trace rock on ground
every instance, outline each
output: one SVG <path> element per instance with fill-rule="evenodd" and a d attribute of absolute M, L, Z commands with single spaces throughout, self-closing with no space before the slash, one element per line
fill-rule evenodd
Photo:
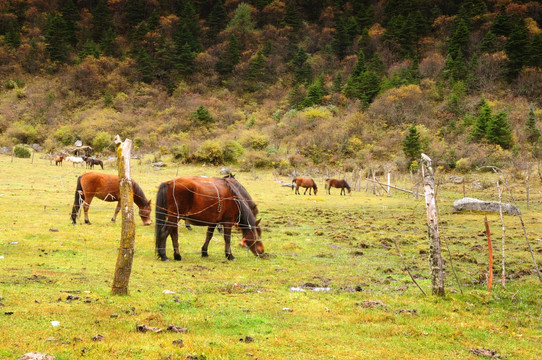
<path fill-rule="evenodd" d="M 464 198 L 455 201 L 453 205 L 453 212 L 468 211 L 491 212 L 499 212 L 499 202 L 491 201 L 483 201 L 478 199 L 472 198 Z M 521 213 L 518 207 L 512 204 L 505 203 L 501 203 L 502 211 L 503 213 L 507 213 L 511 215 L 520 215 Z"/>
<path fill-rule="evenodd" d="M 27 353 L 22 356 L 19 360 L 54 360 L 57 358 L 54 356 L 43 353 L 33 352 L 31 353 Z"/>

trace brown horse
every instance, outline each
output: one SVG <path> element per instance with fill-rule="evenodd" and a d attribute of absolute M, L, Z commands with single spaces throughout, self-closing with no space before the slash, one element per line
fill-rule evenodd
<path fill-rule="evenodd" d="M 91 201 L 95 197 L 108 202 L 118 202 L 114 215 L 111 221 L 115 222 L 116 218 L 121 206 L 120 201 L 119 179 L 117 175 L 112 175 L 93 172 L 89 172 L 78 177 L 74 203 L 71 217 L 73 224 L 76 224 L 76 219 L 81 205 L 83 205 L 85 221 L 86 224 L 91 224 L 88 218 L 88 212 Z M 134 202 L 139 208 L 139 214 L 145 226 L 153 223 L 150 216 L 151 210 L 151 201 L 147 200 L 141 188 L 136 182 L 132 180 L 134 200 Z"/>
<path fill-rule="evenodd" d="M 330 191 L 331 187 L 340 188 L 341 190 L 340 195 L 346 195 L 346 191 L 347 189 L 349 194 L 351 193 L 351 189 L 347 182 L 343 179 L 344 180 L 332 179 L 326 179 L 326 183 L 325 187 L 327 191 L 328 189 L 328 194 L 330 194 Z"/>
<path fill-rule="evenodd" d="M 60 155 L 55 157 L 55 165 L 57 166 L 61 166 L 62 168 L 62 164 L 65 157 L 64 155 Z"/>
<path fill-rule="evenodd" d="M 174 252 L 174 260 L 181 260 L 178 241 L 178 223 L 181 218 L 190 224 L 198 226 L 208 226 L 205 242 L 201 250 L 202 257 L 208 256 L 207 249 L 216 225 L 222 225 L 224 230 L 225 252 L 227 260 L 234 260 L 231 250 L 231 232 L 233 227 L 237 227 L 242 233 L 243 241 L 255 255 L 263 254 L 264 250 L 261 235 L 260 220 L 256 220 L 254 213 L 258 211 L 251 210 L 251 204 L 255 204 L 243 188 L 244 192 L 239 188 L 243 186 L 231 178 L 206 178 L 187 176 L 165 182 L 160 185 L 157 195 L 155 215 L 156 219 L 155 244 L 156 254 L 164 261 L 168 260 L 165 249 L 167 237 L 171 236 Z"/>
<path fill-rule="evenodd" d="M 312 178 L 301 178 L 297 177 L 292 180 L 292 190 L 295 183 L 295 194 L 300 194 L 299 190 L 299 186 L 300 187 L 306 188 L 304 195 L 306 194 L 307 190 L 309 190 L 309 195 L 311 195 L 311 189 L 314 190 L 314 195 L 316 195 L 318 189 L 316 184 Z"/>
<path fill-rule="evenodd" d="M 90 157 L 86 157 L 84 156 L 82 157 L 86 164 L 86 167 L 92 169 L 93 169 L 94 165 L 100 165 L 102 170 L 104 169 L 103 165 L 103 161 L 101 160 Z"/>

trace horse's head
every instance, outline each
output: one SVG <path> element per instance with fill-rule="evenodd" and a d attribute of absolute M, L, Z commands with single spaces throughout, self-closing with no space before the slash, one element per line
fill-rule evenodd
<path fill-rule="evenodd" d="M 153 224 L 152 223 L 151 216 L 151 200 L 149 200 L 147 204 L 139 208 L 139 215 L 141 218 L 145 226 Z"/>
<path fill-rule="evenodd" d="M 314 195 L 317 195 L 318 189 L 318 188 L 315 182 L 313 182 L 313 187 Z"/>
<path fill-rule="evenodd" d="M 243 243 L 252 251 L 254 255 L 258 256 L 264 254 L 264 248 L 263 244 L 261 240 L 261 229 L 259 226 L 261 219 L 258 219 L 256 222 L 254 227 L 248 228 L 242 228 L 243 238 Z"/>

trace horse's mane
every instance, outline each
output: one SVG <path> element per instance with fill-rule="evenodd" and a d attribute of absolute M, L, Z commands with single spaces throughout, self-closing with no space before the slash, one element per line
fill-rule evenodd
<path fill-rule="evenodd" d="M 132 180 L 133 187 L 134 193 L 134 202 L 137 204 L 139 201 L 145 204 L 145 206 L 148 202 L 144 193 L 142 189 L 137 182 L 136 182 Z"/>
<path fill-rule="evenodd" d="M 226 182 L 232 185 L 238 190 L 241 195 L 241 196 L 247 203 L 247 204 L 255 217 L 259 212 L 257 205 L 253 200 L 244 186 L 235 179 L 236 178 L 230 177 L 226 177 L 224 178 L 228 180 Z"/>
<path fill-rule="evenodd" d="M 247 201 L 243 195 L 242 195 L 240 190 L 234 185 L 226 180 L 224 181 L 234 196 L 237 203 L 239 207 L 239 228 L 244 229 L 248 229 L 252 228 L 256 226 L 256 220 L 248 205 Z"/>

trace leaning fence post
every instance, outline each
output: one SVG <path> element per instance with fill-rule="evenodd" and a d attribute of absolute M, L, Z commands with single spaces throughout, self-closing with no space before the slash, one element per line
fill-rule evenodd
<path fill-rule="evenodd" d="M 130 163 L 132 142 L 129 138 L 122 142 L 118 134 L 115 140 L 117 147 L 117 163 L 119 179 L 120 196 L 120 200 L 122 215 L 122 220 L 121 239 L 120 244 L 112 288 L 112 293 L 116 295 L 124 295 L 128 294 L 128 288 L 134 254 L 135 238 L 135 224 L 133 206 L 133 190 L 130 172 Z"/>
<path fill-rule="evenodd" d="M 437 208 L 434 187 L 434 182 L 432 164 L 432 160 L 426 155 L 422 153 L 422 172 L 424 188 L 427 216 L 428 232 L 430 243 L 430 263 L 431 271 L 432 293 L 436 295 L 444 296 L 443 261 L 442 261 L 440 240 L 438 226 Z"/>

